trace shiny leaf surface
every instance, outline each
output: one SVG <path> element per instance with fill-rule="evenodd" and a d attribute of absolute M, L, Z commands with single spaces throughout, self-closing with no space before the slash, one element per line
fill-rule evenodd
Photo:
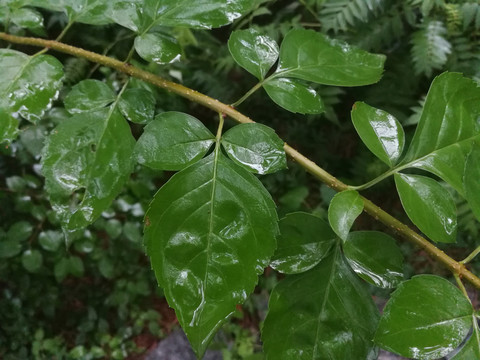
<path fill-rule="evenodd" d="M 398 193 L 404 209 L 411 221 L 425 234 L 434 241 L 451 243 L 456 242 L 457 222 L 456 208 L 452 196 L 436 181 L 428 177 L 415 175 L 395 174 L 395 181 Z"/>
<path fill-rule="evenodd" d="M 82 228 L 95 220 L 109 206 L 111 202 L 121 190 L 133 167 L 132 152 L 135 143 L 128 124 L 116 109 L 106 108 L 93 112 L 87 112 L 76 115 L 59 125 L 47 140 L 42 159 L 42 171 L 46 179 L 46 188 L 54 208 L 62 218 L 64 226 L 68 229 Z M 77 192 L 76 198 L 71 196 L 72 192 Z"/>
<path fill-rule="evenodd" d="M 233 31 L 228 41 L 228 47 L 231 54 L 235 61 L 242 67 L 260 80 L 264 79 L 266 74 L 278 59 L 279 51 L 278 44 L 271 38 L 258 32 L 258 31 L 252 28 L 250 29 Z"/>
<path fill-rule="evenodd" d="M 66 109 L 69 113 L 74 114 L 102 109 L 109 104 L 115 101 L 116 96 L 112 89 L 108 85 L 101 81 L 88 79 L 81 82 L 74 86 L 65 98 L 64 103 Z"/>
<path fill-rule="evenodd" d="M 466 198 L 473 212 L 480 221 L 480 143 L 475 143 L 472 148 L 472 150 L 467 159 L 465 170 L 464 183 Z"/>
<path fill-rule="evenodd" d="M 249 171 L 259 174 L 263 174 L 272 173 L 287 167 L 286 156 L 283 147 L 284 143 L 276 134 L 274 130 L 267 126 L 256 123 L 242 124 L 235 126 L 226 132 L 222 138 L 222 144 L 228 155 L 232 160 Z"/>
<path fill-rule="evenodd" d="M 402 153 L 405 141 L 403 128 L 396 118 L 384 111 L 370 106 L 362 102 L 356 102 L 352 108 L 351 117 L 356 130 L 362 140 L 371 152 L 390 167 L 394 166 L 399 159 Z"/>
<path fill-rule="evenodd" d="M 32 5 L 56 11 L 62 11 L 66 13 L 69 19 L 69 20 L 82 23 L 94 25 L 105 25 L 112 22 L 108 16 L 110 3 L 102 0 L 31 0 Z"/>
<path fill-rule="evenodd" d="M 179 170 L 196 162 L 204 156 L 214 142 L 215 137 L 199 120 L 187 114 L 176 112 L 167 112 L 159 115 L 144 128 L 144 132 L 139 139 L 135 148 L 135 158 L 139 163 L 154 169 L 167 170 Z"/>
<path fill-rule="evenodd" d="M 148 33 L 135 37 L 135 48 L 138 54 L 145 60 L 154 62 L 158 64 L 166 64 L 174 62 L 180 59 L 182 49 L 175 38 L 158 33 Z"/>
<path fill-rule="evenodd" d="M 392 295 L 385 308 L 375 336 L 375 342 L 383 348 L 409 358 L 422 359 L 437 359 L 450 353 L 464 340 L 472 326 L 472 316 L 473 310 L 471 305 L 458 288 L 445 279 L 431 275 L 420 275 L 402 283 Z"/>
<path fill-rule="evenodd" d="M 291 274 L 302 273 L 316 266 L 324 257 L 328 255 L 329 251 L 336 242 L 336 236 L 328 224 L 316 216 L 306 213 L 299 212 L 288 214 L 284 218 L 279 221 L 280 235 L 277 239 L 277 248 L 269 266 L 282 273 Z"/>
<path fill-rule="evenodd" d="M 19 121 L 8 113 L 6 110 L 0 107 L 0 144 L 4 142 L 8 142 L 9 143 L 16 139 L 18 133 L 18 129 Z"/>
<path fill-rule="evenodd" d="M 368 282 L 376 286 L 384 288 L 395 288 L 403 279 L 403 256 L 401 251 L 396 244 L 395 240 L 385 233 L 374 231 L 361 231 L 357 232 L 351 232 L 343 246 L 344 254 L 349 264 L 355 272 L 355 273 Z"/>
<path fill-rule="evenodd" d="M 364 202 L 357 191 L 349 190 L 336 194 L 331 201 L 328 211 L 328 219 L 331 227 L 340 238 L 344 240 L 346 239 L 355 220 L 362 212 L 364 207 Z"/>
<path fill-rule="evenodd" d="M 474 316 L 472 320 L 473 324 L 473 332 L 470 337 L 465 344 L 456 355 L 452 357 L 451 360 L 463 360 L 480 359 L 480 332 L 478 326 L 477 320 Z"/>
<path fill-rule="evenodd" d="M 39 35 L 44 35 L 45 33 L 43 22 L 43 18 L 42 14 L 35 10 L 27 8 L 18 8 L 13 11 L 10 15 L 10 21 L 18 26 L 22 28 L 26 28 Z"/>
<path fill-rule="evenodd" d="M 158 281 L 164 290 L 170 306 L 174 308 L 180 323 L 197 355 L 201 357 L 215 332 L 235 310 L 235 305 L 242 303 L 253 290 L 257 282 L 257 277 L 268 264 L 275 248 L 275 237 L 278 233 L 275 206 L 270 196 L 257 178 L 225 157 L 218 147 L 214 153 L 173 176 L 156 194 L 145 217 L 145 243 Z"/>
<path fill-rule="evenodd" d="M 151 92 L 147 90 L 138 88 L 126 89 L 121 96 L 118 105 L 123 116 L 128 120 L 135 123 L 144 124 L 152 120 L 155 112 L 155 98 Z"/>
<path fill-rule="evenodd" d="M 17 113 L 26 119 L 31 122 L 35 122 L 42 117 L 46 109 L 50 107 L 53 100 L 58 96 L 58 92 L 61 86 L 61 80 L 63 76 L 63 68 L 61 63 L 53 57 L 48 55 L 28 56 L 20 52 L 8 49 L 0 49 L 0 67 L 2 70 L 2 79 L 0 82 L 0 99 L 4 99 L 1 105 L 9 113 Z"/>
<path fill-rule="evenodd" d="M 372 54 L 360 49 L 352 47 L 343 42 L 331 39 L 322 34 L 312 30 L 298 29 L 292 29 L 285 37 L 280 47 L 279 65 L 274 77 L 291 77 L 326 85 L 347 86 L 360 86 L 378 82 L 382 75 L 385 55 Z"/>
<path fill-rule="evenodd" d="M 480 115 L 480 89 L 476 82 L 457 73 L 445 73 L 434 79 L 427 96 L 420 120 L 413 139 L 402 164 L 424 169 L 437 175 L 447 182 L 461 194 L 463 194 L 463 178 L 466 158 L 470 152 L 473 141 L 480 139 L 479 130 L 477 120 Z"/>
<path fill-rule="evenodd" d="M 323 101 L 317 92 L 310 87 L 295 79 L 281 78 L 273 78 L 273 79 L 266 81 L 263 86 L 266 92 L 275 103 L 281 107 L 291 112 L 305 114 L 317 114 L 322 113 L 325 109 Z"/>
<path fill-rule="evenodd" d="M 269 310 L 262 331 L 262 339 L 267 360 L 331 360 L 376 359 L 376 352 L 372 340 L 379 316 L 371 297 L 359 278 L 349 269 L 338 248 L 314 268 L 301 274 L 287 276 L 273 289 L 269 302 Z"/>

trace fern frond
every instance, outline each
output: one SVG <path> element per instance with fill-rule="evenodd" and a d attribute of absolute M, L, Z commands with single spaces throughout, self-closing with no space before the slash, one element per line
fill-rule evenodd
<path fill-rule="evenodd" d="M 441 69 L 446 63 L 451 52 L 451 44 L 445 37 L 447 31 L 443 22 L 434 20 L 423 23 L 419 30 L 413 33 L 411 42 L 412 46 L 411 53 L 416 74 L 424 74 L 430 77 L 434 69 Z"/>
<path fill-rule="evenodd" d="M 462 15 L 460 12 L 460 7 L 456 4 L 446 4 L 444 8 L 446 17 L 447 29 L 449 34 L 452 33 L 456 32 L 460 27 L 462 23 Z"/>
<path fill-rule="evenodd" d="M 451 41 L 452 47 L 452 52 L 449 58 L 448 64 L 448 68 L 454 71 L 460 72 L 471 77 L 478 77 L 480 70 L 480 40 L 473 37 L 466 36 L 456 32 L 452 37 Z"/>
<path fill-rule="evenodd" d="M 422 14 L 424 17 L 428 17 L 434 9 L 442 8 L 446 5 L 444 0 L 409 0 L 409 4 L 420 9 Z"/>
<path fill-rule="evenodd" d="M 480 3 L 476 2 L 467 2 L 461 5 L 460 10 L 461 16 L 463 20 L 463 29 L 466 30 L 472 24 L 476 30 L 480 30 Z"/>

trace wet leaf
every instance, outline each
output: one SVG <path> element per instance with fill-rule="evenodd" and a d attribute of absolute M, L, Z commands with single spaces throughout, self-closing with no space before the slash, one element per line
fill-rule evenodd
<path fill-rule="evenodd" d="M 74 114 L 97 110 L 101 109 L 115 101 L 116 97 L 115 93 L 111 90 L 109 86 L 103 82 L 96 80 L 86 79 L 75 85 L 65 98 L 64 103 L 66 109 L 69 113 Z"/>
<path fill-rule="evenodd" d="M 350 190 L 346 191 L 342 191 L 334 196 L 330 203 L 328 211 L 328 218 L 330 225 L 335 232 L 341 239 L 346 240 L 352 226 L 357 217 L 362 213 L 364 206 L 364 202 L 357 191 Z"/>
<path fill-rule="evenodd" d="M 477 120 L 480 116 L 480 89 L 476 82 L 457 73 L 444 73 L 434 79 L 427 96 L 420 120 L 413 139 L 406 155 L 400 165 L 420 168 L 434 173 L 455 188 L 460 194 L 464 195 L 463 178 L 465 167 L 466 159 L 471 149 L 473 142 L 480 140 L 480 133 Z"/>
<path fill-rule="evenodd" d="M 263 35 L 256 30 L 252 28 L 250 29 L 233 31 L 228 41 L 228 47 L 231 54 L 235 61 L 243 68 L 255 76 L 260 80 L 264 79 L 266 74 L 278 59 L 279 48 L 275 40 L 265 35 Z"/>
<path fill-rule="evenodd" d="M 38 35 L 45 35 L 45 31 L 43 23 L 43 18 L 42 14 L 37 11 L 33 9 L 25 8 L 18 8 L 11 12 L 10 17 L 10 21 L 18 26 L 22 28 L 26 28 Z"/>
<path fill-rule="evenodd" d="M 222 137 L 222 144 L 228 155 L 234 162 L 251 172 L 259 174 L 264 174 L 276 172 L 287 167 L 285 152 L 283 148 L 284 142 L 278 137 L 273 129 L 264 125 L 255 123 L 249 124 L 242 124 L 235 126 L 226 132 Z"/>
<path fill-rule="evenodd" d="M 358 86 L 371 84 L 379 81 L 383 72 L 383 67 L 385 59 L 384 55 L 372 54 L 360 49 L 352 47 L 341 41 L 333 40 L 322 34 L 312 30 L 300 29 L 292 29 L 285 37 L 280 47 L 279 65 L 274 77 L 291 77 L 326 85 L 345 86 Z"/>
<path fill-rule="evenodd" d="M 164 289 L 168 302 L 175 310 L 180 323 L 200 359 L 215 332 L 235 310 L 236 305 L 244 302 L 257 283 L 257 277 L 268 264 L 275 248 L 275 237 L 278 233 L 275 206 L 270 196 L 257 178 L 222 155 L 218 147 L 214 153 L 176 174 L 157 192 L 146 215 L 145 240 L 147 251 L 160 286 Z"/>
<path fill-rule="evenodd" d="M 116 109 L 107 108 L 97 111 L 78 114 L 58 125 L 47 140 L 42 159 L 42 171 L 46 179 L 46 188 L 53 206 L 63 219 L 64 227 L 71 230 L 84 227 L 94 221 L 106 209 L 121 190 L 133 167 L 132 153 L 135 142 L 127 123 Z M 72 197 L 72 192 L 77 192 L 77 196 Z"/>
<path fill-rule="evenodd" d="M 364 285 L 346 263 L 337 247 L 330 255 L 309 271 L 295 275 L 289 275 L 275 287 L 270 297 L 268 313 L 262 331 L 262 339 L 267 360 L 301 360 L 322 359 L 329 360 L 376 359 L 376 351 L 372 340 L 379 316 L 378 311 Z"/>
<path fill-rule="evenodd" d="M 26 250 L 22 255 L 21 260 L 23 267 L 29 272 L 35 273 L 36 272 L 40 269 L 43 263 L 43 257 L 40 251 L 36 250 Z"/>
<path fill-rule="evenodd" d="M 329 251 L 336 242 L 336 236 L 327 223 L 315 216 L 307 213 L 299 212 L 288 214 L 279 223 L 280 235 L 277 239 L 277 248 L 269 266 L 282 273 L 291 274 L 302 273 L 314 267 L 324 258 L 328 255 Z"/>
<path fill-rule="evenodd" d="M 480 332 L 478 326 L 477 320 L 474 316 L 472 319 L 473 325 L 473 332 L 470 337 L 465 344 L 460 350 L 460 351 L 451 358 L 451 360 L 463 360 L 480 359 Z"/>
<path fill-rule="evenodd" d="M 395 240 L 385 233 L 374 231 L 351 232 L 343 246 L 344 254 L 349 264 L 355 272 L 355 273 L 368 282 L 376 286 L 384 288 L 395 288 L 403 279 L 403 256 L 401 251 L 396 244 Z"/>
<path fill-rule="evenodd" d="M 318 114 L 324 112 L 325 109 L 323 101 L 317 92 L 310 87 L 295 79 L 281 78 L 273 78 L 266 81 L 263 86 L 270 98 L 279 106 L 291 112 L 305 114 Z"/>
<path fill-rule="evenodd" d="M 0 107 L 0 144 L 4 142 L 10 143 L 17 138 L 19 121 L 17 119 L 10 115 L 10 113 Z"/>
<path fill-rule="evenodd" d="M 9 229 L 7 233 L 7 239 L 15 241 L 20 242 L 26 241 L 31 235 L 33 231 L 33 227 L 32 224 L 26 221 L 19 221 L 15 223 L 9 228 Z"/>
<path fill-rule="evenodd" d="M 402 153 L 405 141 L 404 131 L 401 125 L 395 117 L 384 111 L 370 106 L 362 102 L 356 102 L 353 107 L 351 114 L 352 120 L 356 130 L 362 140 L 371 152 L 390 167 L 394 166 L 399 159 Z"/>
<path fill-rule="evenodd" d="M 120 98 L 118 106 L 123 116 L 128 120 L 135 123 L 144 124 L 152 120 L 155 112 L 155 98 L 151 92 L 147 90 L 139 88 L 134 88 L 125 90 Z"/>
<path fill-rule="evenodd" d="M 148 33 L 135 37 L 135 48 L 138 54 L 145 60 L 154 62 L 158 64 L 168 64 L 180 60 L 182 50 L 176 39 L 170 36 L 158 33 Z"/>
<path fill-rule="evenodd" d="M 464 340 L 472 326 L 472 318 L 473 310 L 471 305 L 458 288 L 445 279 L 431 275 L 419 275 L 401 284 L 392 295 L 385 308 L 375 336 L 375 342 L 383 348 L 390 351 L 409 358 L 424 359 L 437 359 L 450 353 Z"/>
<path fill-rule="evenodd" d="M 61 63 L 54 57 L 47 55 L 28 56 L 20 52 L 8 49 L 0 49 L 0 67 L 2 70 L 2 81 L 0 81 L 0 100 L 0 105 L 5 111 L 11 115 L 17 113 L 29 121 L 34 123 L 42 117 L 46 109 L 50 107 L 53 100 L 58 96 L 58 92 L 61 86 L 61 80 L 63 76 L 63 68 Z"/>
<path fill-rule="evenodd" d="M 155 119 L 145 126 L 143 134 L 139 139 L 135 148 L 135 158 L 139 163 L 154 169 L 167 170 L 179 170 L 192 164 L 199 160 L 207 153 L 214 141 L 215 137 L 199 120 L 187 114 L 178 112 L 166 112 L 158 115 Z"/>
<path fill-rule="evenodd" d="M 404 209 L 411 221 L 426 235 L 434 241 L 452 243 L 456 242 L 457 224 L 456 206 L 450 193 L 436 181 L 430 178 L 423 176 L 415 175 L 395 174 L 395 183 Z"/>
<path fill-rule="evenodd" d="M 465 170 L 464 182 L 465 192 L 466 198 L 473 212 L 480 221 L 480 143 L 475 143 L 472 148 L 472 150 L 467 159 Z"/>
<path fill-rule="evenodd" d="M 109 11 L 110 3 L 103 0 L 32 0 L 29 2 L 34 6 L 56 11 L 61 11 L 65 12 L 71 21 L 94 25 L 105 25 L 112 22 L 108 15 Z"/>
<path fill-rule="evenodd" d="M 64 236 L 62 232 L 52 230 L 48 230 L 40 233 L 38 238 L 40 246 L 45 250 L 53 252 L 57 251 L 61 244 L 64 243 Z"/>

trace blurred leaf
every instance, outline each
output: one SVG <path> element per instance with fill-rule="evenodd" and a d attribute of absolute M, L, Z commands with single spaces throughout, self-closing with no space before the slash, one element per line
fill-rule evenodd
<path fill-rule="evenodd" d="M 60 246 L 64 241 L 64 236 L 62 232 L 52 230 L 48 230 L 40 233 L 38 238 L 39 242 L 43 249 L 53 252 L 57 251 Z"/>
<path fill-rule="evenodd" d="M 182 50 L 176 39 L 170 36 L 158 33 L 148 33 L 135 37 L 135 48 L 138 54 L 145 60 L 159 64 L 167 64 L 172 63 L 180 59 Z"/>
<path fill-rule="evenodd" d="M 450 353 L 464 340 L 472 326 L 472 319 L 473 311 L 472 306 L 459 289 L 443 278 L 431 275 L 419 275 L 401 284 L 393 294 L 386 306 L 375 335 L 375 342 L 383 348 L 406 357 L 424 359 L 437 359 Z"/>
<path fill-rule="evenodd" d="M 105 228 L 105 230 L 111 239 L 115 239 L 119 237 L 122 232 L 122 224 L 119 220 L 115 219 L 112 219 L 107 221 Z"/>
<path fill-rule="evenodd" d="M 349 190 L 340 192 L 334 196 L 330 203 L 328 210 L 328 220 L 333 230 L 341 239 L 346 240 L 352 226 L 357 217 L 362 213 L 364 206 L 364 202 L 357 191 Z"/>
<path fill-rule="evenodd" d="M 373 359 L 376 353 L 372 339 L 376 329 L 379 313 L 370 295 L 361 282 L 346 264 L 338 247 L 329 256 L 321 261 L 319 265 L 308 271 L 297 275 L 289 275 L 274 288 L 269 301 L 269 309 L 262 331 L 262 339 L 267 360 L 286 359 L 304 360 L 319 359 L 349 360 L 356 359 Z"/>
<path fill-rule="evenodd" d="M 276 42 L 271 38 L 258 32 L 256 29 L 251 28 L 246 30 L 239 30 L 232 32 L 228 41 L 228 47 L 231 54 L 235 61 L 242 67 L 260 80 L 264 79 L 266 74 L 278 59 L 279 48 Z"/>
<path fill-rule="evenodd" d="M 229 157 L 236 163 L 251 172 L 259 174 L 266 174 L 275 172 L 287 168 L 285 152 L 283 148 L 284 143 L 276 134 L 274 130 L 267 126 L 255 123 L 237 125 L 226 132 L 222 137 L 222 144 Z"/>
<path fill-rule="evenodd" d="M 478 143 L 474 143 L 472 150 L 467 159 L 465 167 L 464 185 L 466 198 L 469 204 L 477 218 L 480 222 L 480 146 Z"/>
<path fill-rule="evenodd" d="M 263 86 L 270 98 L 279 106 L 291 112 L 305 114 L 318 114 L 325 111 L 324 103 L 319 95 L 315 90 L 296 79 L 280 78 L 273 78 L 266 80 Z"/>
<path fill-rule="evenodd" d="M 9 258 L 13 257 L 17 255 L 21 252 L 22 247 L 21 243 L 15 240 L 11 240 L 3 239 L 0 238 L 0 258 Z"/>
<path fill-rule="evenodd" d="M 457 224 L 456 206 L 449 192 L 436 181 L 430 178 L 423 176 L 415 175 L 395 174 L 395 183 L 404 209 L 408 216 L 417 227 L 430 238 L 434 241 L 452 243 L 456 242 Z"/>
<path fill-rule="evenodd" d="M 123 226 L 123 233 L 128 240 L 135 243 L 140 243 L 142 238 L 142 236 L 140 228 L 137 224 L 137 223 L 130 222 L 126 222 Z"/>
<path fill-rule="evenodd" d="M 308 196 L 309 192 L 308 188 L 305 186 L 299 186 L 289 191 L 282 196 L 279 200 L 280 203 L 289 209 L 296 210 L 300 208 L 302 204 Z"/>
<path fill-rule="evenodd" d="M 12 241 L 21 242 L 25 241 L 29 238 L 33 231 L 33 227 L 29 222 L 25 221 L 20 221 L 15 223 L 9 228 L 9 229 L 7 233 L 7 239 Z"/>
<path fill-rule="evenodd" d="M 28 271 L 34 273 L 38 271 L 41 267 L 43 263 L 43 257 L 39 250 L 26 250 L 22 255 L 21 259 L 23 267 Z"/>
<path fill-rule="evenodd" d="M 139 163 L 154 169 L 165 170 L 179 170 L 193 164 L 204 156 L 214 142 L 215 137 L 199 120 L 189 115 L 178 112 L 166 112 L 158 115 L 155 119 L 145 126 L 144 132 L 137 142 L 134 155 Z"/>
<path fill-rule="evenodd" d="M 336 236 L 328 224 L 316 216 L 306 213 L 298 212 L 289 214 L 279 221 L 280 235 L 277 239 L 277 248 L 274 255 L 271 260 L 270 266 L 276 270 L 283 273 L 290 274 L 302 273 L 314 267 L 326 256 L 336 241 Z"/>
<path fill-rule="evenodd" d="M 178 319 L 198 357 L 202 356 L 214 333 L 234 311 L 236 305 L 244 302 L 257 283 L 257 277 L 268 264 L 275 248 L 275 237 L 278 232 L 275 206 L 270 196 L 257 178 L 225 157 L 218 146 L 214 153 L 174 175 L 156 194 L 145 217 L 145 242 L 159 285 L 163 287 L 169 304 L 175 309 Z"/>
<path fill-rule="evenodd" d="M 403 255 L 400 249 L 396 244 L 395 240 L 385 233 L 374 231 L 363 231 L 359 232 L 354 232 L 350 233 L 343 246 L 344 254 L 349 264 L 356 273 L 366 281 L 376 286 L 384 288 L 395 288 L 403 279 Z"/>

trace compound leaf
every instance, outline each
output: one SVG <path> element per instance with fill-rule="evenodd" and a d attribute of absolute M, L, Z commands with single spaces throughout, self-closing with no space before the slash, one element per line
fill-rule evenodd
<path fill-rule="evenodd" d="M 443 278 L 431 275 L 420 275 L 414 277 L 410 280 L 403 282 L 392 295 L 383 312 L 375 337 L 375 341 L 380 347 L 409 358 L 424 359 L 437 359 L 453 351 L 466 337 L 472 325 L 472 317 L 473 311 L 472 306 L 459 289 Z"/>
<path fill-rule="evenodd" d="M 154 169 L 167 170 L 179 170 L 192 164 L 199 160 L 207 153 L 214 141 L 215 137 L 199 120 L 187 114 L 178 112 L 166 112 L 159 115 L 144 128 L 144 132 L 139 139 L 135 148 L 135 158 L 139 163 Z"/>
<path fill-rule="evenodd" d="M 235 61 L 242 67 L 250 73 L 257 77 L 259 80 L 263 80 L 269 69 L 274 65 L 278 58 L 279 50 L 278 44 L 271 38 L 265 35 L 262 35 L 256 30 L 252 28 L 250 29 L 233 31 L 228 41 L 228 47 L 231 54 Z"/>
<path fill-rule="evenodd" d="M 384 288 L 395 288 L 403 279 L 403 256 L 394 239 L 384 233 L 375 231 L 361 231 L 350 233 L 343 246 L 344 254 L 349 264 L 356 273 L 362 278 L 373 285 Z"/>
<path fill-rule="evenodd" d="M 274 130 L 267 126 L 256 123 L 242 124 L 235 126 L 226 132 L 222 138 L 222 144 L 228 155 L 232 160 L 249 171 L 259 174 L 263 174 L 272 173 L 287 167 L 285 151 L 283 147 L 284 143 L 276 134 Z"/>
<path fill-rule="evenodd" d="M 242 303 L 253 290 L 257 282 L 257 277 L 269 263 L 276 245 L 275 237 L 278 233 L 275 206 L 270 196 L 257 178 L 225 157 L 217 146 L 214 153 L 174 175 L 156 194 L 145 217 L 145 245 L 158 281 L 164 290 L 168 302 L 175 310 L 180 323 L 200 359 L 214 333 L 235 310 L 236 304 Z"/>
<path fill-rule="evenodd" d="M 352 47 L 341 41 L 333 40 L 322 34 L 312 30 L 298 29 L 292 29 L 285 37 L 281 45 L 279 59 L 279 65 L 274 77 L 291 77 L 326 85 L 345 86 L 360 86 L 378 82 L 382 76 L 385 55 L 372 54 L 360 49 Z"/>
<path fill-rule="evenodd" d="M 270 297 L 268 313 L 262 331 L 262 338 L 267 360 L 303 360 L 320 359 L 331 360 L 376 359 L 376 352 L 372 340 L 379 316 L 378 311 L 364 285 L 358 277 L 354 274 L 346 263 L 337 247 L 330 255 L 309 271 L 295 275 L 289 275 L 275 287 Z"/>
<path fill-rule="evenodd" d="M 364 207 L 364 203 L 358 192 L 353 190 L 346 191 L 343 191 L 335 195 L 331 201 L 328 211 L 328 218 L 330 225 L 335 232 L 341 239 L 345 240 L 349 233 L 351 227 L 356 219 L 362 212 Z"/>
<path fill-rule="evenodd" d="M 328 255 L 329 251 L 336 242 L 336 236 L 328 224 L 321 219 L 311 214 L 299 212 L 288 214 L 284 218 L 279 221 L 280 235 L 277 239 L 277 248 L 270 264 L 271 267 L 280 272 L 288 274 L 294 274 L 304 272 L 314 267 L 324 258 Z"/>

